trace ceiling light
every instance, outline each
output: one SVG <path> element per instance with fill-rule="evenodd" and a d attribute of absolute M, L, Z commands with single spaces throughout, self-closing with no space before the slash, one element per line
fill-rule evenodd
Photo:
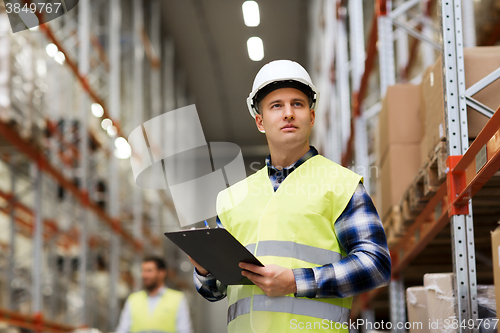
<path fill-rule="evenodd" d="M 54 57 L 57 54 L 58 50 L 58 49 L 56 45 L 52 43 L 51 43 L 46 46 L 46 52 L 50 57 Z"/>
<path fill-rule="evenodd" d="M 114 143 L 116 148 L 122 150 L 130 149 L 130 146 L 125 138 L 121 137 L 118 137 L 115 141 Z"/>
<path fill-rule="evenodd" d="M 112 137 L 116 136 L 117 132 L 117 128 L 114 126 L 112 125 L 107 128 L 107 132 L 110 137 Z"/>
<path fill-rule="evenodd" d="M 93 103 L 91 106 L 91 110 L 93 115 L 98 118 L 102 117 L 104 113 L 103 107 L 98 103 Z"/>
<path fill-rule="evenodd" d="M 260 24 L 260 20 L 259 7 L 256 1 L 245 1 L 242 5 L 242 7 L 244 19 L 246 26 L 251 27 L 255 27 L 259 25 Z"/>
<path fill-rule="evenodd" d="M 248 53 L 251 60 L 255 61 L 259 61 L 263 59 L 264 55 L 263 43 L 261 38 L 257 37 L 250 37 L 247 42 Z"/>
<path fill-rule="evenodd" d="M 123 159 L 129 158 L 131 155 L 131 148 L 127 140 L 122 137 L 118 137 L 114 142 L 116 149 L 113 154 L 118 158 Z"/>
<path fill-rule="evenodd" d="M 108 118 L 107 118 L 103 120 L 102 119 L 101 126 L 105 131 L 106 129 L 107 131 L 108 127 L 112 126 L 112 121 Z"/>
<path fill-rule="evenodd" d="M 62 65 L 64 63 L 65 59 L 65 54 L 60 51 L 58 51 L 54 57 L 55 61 Z"/>
<path fill-rule="evenodd" d="M 129 153 L 122 151 L 118 149 L 115 149 L 114 152 L 114 156 L 117 158 L 122 159 L 126 159 L 130 157 L 131 155 L 131 153 Z"/>

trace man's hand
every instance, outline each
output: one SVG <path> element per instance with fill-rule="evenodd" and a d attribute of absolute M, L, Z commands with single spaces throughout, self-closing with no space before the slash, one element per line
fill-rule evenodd
<path fill-rule="evenodd" d="M 248 278 L 256 285 L 264 291 L 266 295 L 271 297 L 284 296 L 292 293 L 296 293 L 297 291 L 294 274 L 292 270 L 273 264 L 262 267 L 252 264 L 240 262 L 239 267 L 248 271 L 242 271 L 242 275 Z"/>
<path fill-rule="evenodd" d="M 203 276 L 206 276 L 210 273 L 200 265 L 189 256 L 188 257 L 189 259 L 193 265 L 194 266 L 195 266 L 199 274 Z"/>

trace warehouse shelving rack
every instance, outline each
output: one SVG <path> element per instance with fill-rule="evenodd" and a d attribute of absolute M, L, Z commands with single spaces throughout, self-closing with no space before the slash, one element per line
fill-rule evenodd
<path fill-rule="evenodd" d="M 444 0 L 439 1 L 442 36 L 442 44 L 434 39 L 429 18 L 429 11 L 434 2 L 417 0 L 401 1 L 377 0 L 364 63 L 360 62 L 359 55 L 364 46 L 355 42 L 363 39 L 362 29 L 357 22 L 364 22 L 361 1 L 339 2 L 339 33 L 345 33 L 349 24 L 351 40 L 350 47 L 351 94 L 339 95 L 340 99 L 349 97 L 352 108 L 351 135 L 342 155 L 342 165 L 350 165 L 354 155 L 357 166 L 365 166 L 371 162 L 362 156 L 367 152 L 364 142 L 367 136 L 365 120 L 375 116 L 380 109 L 380 102 L 365 108 L 366 102 L 365 97 L 376 60 L 378 46 L 380 85 L 380 98 L 384 97 L 388 85 L 396 84 L 396 76 L 406 81 L 409 69 L 416 56 L 418 42 L 422 42 L 424 67 L 433 63 L 433 48 L 443 52 L 443 63 L 447 144 L 449 156 L 447 162 L 447 181 L 440 186 L 436 193 L 396 245 L 390 248 L 393 263 L 392 280 L 389 288 L 391 322 L 402 322 L 406 321 L 403 272 L 447 224 L 450 223 L 457 318 L 460 322 L 478 318 L 476 263 L 471 199 L 500 169 L 500 114 L 482 105 L 472 98 L 473 95 L 500 77 L 500 68 L 465 90 L 463 47 L 475 45 L 474 13 L 472 1 Z M 469 147 L 467 128 L 467 105 L 491 119 Z M 378 289 L 360 296 L 359 308 L 353 311 L 352 317 L 356 318 L 359 314 L 367 318 L 374 318 L 367 305 L 380 293 Z M 347 38 L 339 37 L 337 54 L 344 52 L 342 59 L 347 59 Z M 348 80 L 349 68 L 338 57 L 336 70 Z M 419 6 L 421 14 L 407 17 L 408 10 Z M 408 44 L 408 35 L 416 38 L 410 48 Z M 468 331 L 467 328 L 460 327 L 461 332 Z M 349 14 L 349 23 L 346 17 L 346 8 Z M 476 324 L 471 331 L 478 332 Z M 395 39 L 397 51 L 395 56 L 394 43 Z"/>
<path fill-rule="evenodd" d="M 161 86 L 161 75 L 164 74 L 166 96 L 162 107 L 170 111 L 186 100 L 183 87 L 175 87 L 174 46 L 170 39 L 162 43 L 160 34 L 160 3 L 153 0 L 150 5 L 150 26 L 144 26 L 143 0 L 129 1 L 133 25 L 129 50 L 124 50 L 121 39 L 122 31 L 120 16 L 123 5 L 121 1 L 88 0 L 79 2 L 78 8 L 53 21 L 40 26 L 39 37 L 46 36 L 44 44 L 53 43 L 64 56 L 64 64 L 74 76 L 58 85 L 61 100 L 65 89 L 78 82 L 80 89 L 71 102 L 78 101 L 78 111 L 69 116 L 80 123 L 79 142 L 74 144 L 69 130 L 57 131 L 56 112 L 50 110 L 46 125 L 53 136 L 48 140 L 48 155 L 6 123 L 0 122 L 0 132 L 4 149 L 3 160 L 10 167 L 11 191 L 0 195 L 3 199 L 2 212 L 10 214 L 11 226 L 8 276 L 10 281 L 14 277 L 16 233 L 28 235 L 33 238 L 32 269 L 31 315 L 0 307 L 0 321 L 37 331 L 66 332 L 82 325 L 91 325 L 97 315 L 87 302 L 90 292 L 87 277 L 88 267 L 95 266 L 88 257 L 95 261 L 95 248 L 107 244 L 111 246 L 110 261 L 110 281 L 119 281 L 119 259 L 126 252 L 134 260 L 135 290 L 138 286 L 140 261 L 144 252 L 159 252 L 162 244 L 160 240 L 162 205 L 175 214 L 171 199 L 164 193 L 160 194 L 161 199 L 149 203 L 150 211 L 145 211 L 143 191 L 135 186 L 126 199 L 132 204 L 132 228 L 123 224 L 118 198 L 124 191 L 119 191 L 119 160 L 113 156 L 114 139 L 98 133 L 88 120 L 92 102 L 100 104 L 103 109 L 103 118 L 111 119 L 117 131 L 116 137 L 123 136 L 144 121 L 145 103 L 149 103 L 151 111 L 147 116 L 153 117 L 162 113 Z M 70 250 L 80 245 L 78 265 L 79 279 L 78 293 L 83 302 L 78 311 L 78 316 L 71 318 L 71 326 L 46 320 L 43 316 L 42 276 L 43 248 L 49 248 L 49 254 L 54 255 L 57 246 Z M 70 213 L 66 212 L 64 218 L 71 221 L 65 231 L 58 227 L 57 218 L 44 219 L 41 206 L 46 197 L 45 184 L 52 189 L 59 187 L 69 194 L 61 205 L 74 210 Z M 93 164 L 101 165 L 108 162 L 110 186 L 107 213 L 98 203 L 92 171 Z M 117 283 L 109 283 L 109 292 L 108 317 L 104 330 L 113 330 L 118 319 Z M 120 93 L 120 75 L 131 75 L 127 89 L 134 92 L 133 103 L 122 103 Z M 30 185 L 28 190 L 16 187 L 20 165 L 29 166 L 31 174 L 25 175 Z M 73 154 L 73 161 L 65 160 L 57 150 L 56 136 Z M 144 96 L 144 66 L 149 62 L 150 96 Z M 64 71 L 50 58 L 52 74 L 59 79 Z M 132 59 L 132 73 L 122 73 L 120 63 Z M 22 201 L 27 192 L 34 197 L 34 206 Z M 149 226 L 144 223 L 144 214 L 153 215 L 154 222 Z M 89 151 L 89 138 L 97 148 L 97 153 Z M 8 287 L 9 304 L 14 305 L 12 290 Z M 123 128 L 118 119 L 126 119 Z M 57 196 L 51 194 L 50 200 L 56 200 Z M 162 44 L 165 52 L 162 62 Z M 64 107 L 71 109 L 71 105 L 67 103 Z M 80 179 L 76 184 L 74 174 Z M 77 163 L 77 170 L 70 162 Z M 71 263 L 66 259 L 65 268 Z M 103 230 L 99 222 L 106 226 Z M 150 227 L 158 228 L 150 232 Z"/>

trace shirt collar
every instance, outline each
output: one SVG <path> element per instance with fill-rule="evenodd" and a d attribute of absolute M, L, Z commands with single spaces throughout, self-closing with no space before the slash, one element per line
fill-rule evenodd
<path fill-rule="evenodd" d="M 148 297 L 159 297 L 163 296 L 164 292 L 165 294 L 166 288 L 167 287 L 163 286 L 159 288 L 158 293 L 154 296 L 150 296 L 148 293 Z"/>
<path fill-rule="evenodd" d="M 285 167 L 281 170 L 279 170 L 271 164 L 271 157 L 269 154 L 265 161 L 268 168 L 268 173 L 269 175 L 280 172 L 280 171 L 287 174 L 299 167 L 302 164 L 310 158 L 316 155 L 318 155 L 318 152 L 314 146 L 310 145 L 309 147 L 310 147 L 309 151 L 301 157 L 301 158 L 291 165 L 287 167 Z"/>

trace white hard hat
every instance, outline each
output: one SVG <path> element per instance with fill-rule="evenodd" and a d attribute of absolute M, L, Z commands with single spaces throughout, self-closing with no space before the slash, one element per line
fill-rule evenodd
<path fill-rule="evenodd" d="M 315 110 L 319 99 L 319 92 L 313 84 L 309 75 L 305 69 L 299 63 L 289 60 L 275 60 L 263 66 L 257 74 L 253 84 L 252 91 L 247 99 L 247 103 L 250 114 L 255 118 L 258 113 L 256 102 L 254 99 L 259 91 L 270 84 L 278 82 L 286 82 L 291 83 L 296 82 L 300 83 L 296 86 L 292 84 L 285 84 L 285 86 L 292 87 L 302 90 L 302 86 L 311 90 L 311 98 L 312 102 L 309 108 Z M 268 93 L 275 89 L 270 89 L 267 93 Z"/>

